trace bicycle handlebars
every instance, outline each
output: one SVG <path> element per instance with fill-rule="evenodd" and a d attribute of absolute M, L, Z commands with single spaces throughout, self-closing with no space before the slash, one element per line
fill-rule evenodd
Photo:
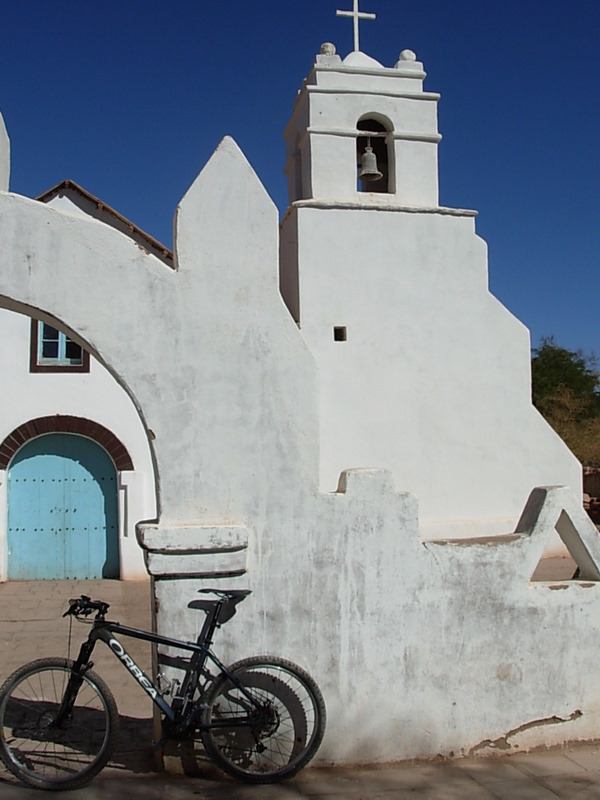
<path fill-rule="evenodd" d="M 107 612 L 109 608 L 109 604 L 101 601 L 95 601 L 86 595 L 82 595 L 78 598 L 69 600 L 69 607 L 66 612 L 61 616 L 65 617 L 71 615 L 77 617 L 82 616 L 86 617 L 90 615 L 95 611 L 97 612 L 97 617 L 103 617 Z"/>
<path fill-rule="evenodd" d="M 217 603 L 220 607 L 218 615 L 218 624 L 225 624 L 236 612 L 235 606 L 250 594 L 251 590 L 205 588 L 197 591 L 203 594 L 213 594 L 220 598 Z M 69 607 L 62 616 L 87 617 L 96 612 L 96 619 L 103 620 L 111 604 L 101 601 L 92 600 L 89 596 L 82 595 L 78 598 L 69 600 Z M 187 605 L 191 608 L 199 608 L 208 612 L 207 606 L 211 607 L 216 601 L 193 601 Z"/>

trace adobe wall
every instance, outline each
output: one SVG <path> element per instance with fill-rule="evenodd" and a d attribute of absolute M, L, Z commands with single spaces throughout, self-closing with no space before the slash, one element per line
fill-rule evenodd
<path fill-rule="evenodd" d="M 287 212 L 281 239 L 291 238 L 290 228 L 298 242 L 299 314 L 302 335 L 318 365 L 320 437 L 320 490 L 334 491 L 341 471 L 351 466 L 378 466 L 392 471 L 397 485 L 419 497 L 421 536 L 426 539 L 504 534 L 513 530 L 529 492 L 536 485 L 562 484 L 581 494 L 581 465 L 531 403 L 529 331 L 488 291 L 487 244 L 476 234 L 473 213 L 451 209 L 371 208 L 369 194 L 361 208 L 360 196 L 354 207 L 308 200 Z M 347 341 L 334 341 L 334 326 L 344 326 Z"/>
<path fill-rule="evenodd" d="M 318 761 L 361 762 L 485 750 L 501 740 L 518 747 L 596 736 L 600 717 L 595 650 L 584 646 L 600 612 L 598 552 L 578 503 L 565 490 L 540 490 L 532 499 L 515 536 L 496 542 L 420 543 L 417 501 L 384 470 L 362 469 L 345 472 L 336 493 L 318 492 L 319 402 L 316 365 L 279 295 L 277 283 L 277 215 L 274 207 L 234 142 L 225 140 L 180 203 L 176 223 L 177 271 L 171 270 L 115 229 L 0 192 L 0 297 L 3 305 L 21 310 L 41 309 L 82 338 L 128 393 L 142 418 L 156 465 L 159 520 L 138 526 L 158 600 L 158 630 L 190 639 L 200 616 L 185 607 L 201 586 L 250 587 L 254 592 L 219 636 L 219 652 L 228 660 L 267 650 L 292 659 L 307 668 L 323 688 L 330 724 Z M 557 525 L 579 555 L 585 580 L 564 585 L 561 592 L 528 581 L 547 540 Z"/>

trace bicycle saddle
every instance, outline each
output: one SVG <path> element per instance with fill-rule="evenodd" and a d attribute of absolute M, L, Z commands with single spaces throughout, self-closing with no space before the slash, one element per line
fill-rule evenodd
<path fill-rule="evenodd" d="M 218 616 L 218 625 L 223 624 L 230 620 L 236 613 L 236 605 L 246 598 L 251 592 L 251 590 L 224 589 L 217 589 L 208 588 L 197 590 L 203 594 L 215 594 L 219 599 L 203 599 L 193 600 L 187 604 L 187 608 L 201 610 L 208 614 L 212 610 L 219 606 L 221 606 Z"/>
<path fill-rule="evenodd" d="M 215 594 L 221 596 L 225 596 L 231 599 L 241 600 L 253 592 L 248 589 L 228 589 L 204 588 L 198 590 L 198 593 L 211 594 Z"/>

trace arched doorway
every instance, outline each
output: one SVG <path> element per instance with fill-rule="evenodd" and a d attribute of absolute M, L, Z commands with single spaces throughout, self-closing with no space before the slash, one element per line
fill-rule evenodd
<path fill-rule="evenodd" d="M 86 437 L 62 432 L 38 436 L 25 443 L 14 455 L 8 469 L 8 578 L 20 580 L 114 578 L 119 577 L 119 545 L 117 475 L 114 463 L 104 448 Z"/>

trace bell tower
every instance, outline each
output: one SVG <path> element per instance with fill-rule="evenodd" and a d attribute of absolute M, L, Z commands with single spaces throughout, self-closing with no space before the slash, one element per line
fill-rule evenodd
<path fill-rule="evenodd" d="M 386 205 L 434 208 L 438 206 L 438 180 L 437 145 L 441 138 L 437 130 L 437 103 L 440 95 L 423 91 L 423 82 L 426 74 L 412 51 L 404 50 L 393 68 L 387 68 L 356 48 L 343 61 L 331 43 L 324 43 L 312 69 L 298 94 L 291 119 L 285 131 L 289 202 L 309 200 L 359 204 L 364 207 Z"/>
<path fill-rule="evenodd" d="M 573 457 L 531 406 L 529 337 L 526 330 L 488 291 L 486 243 L 475 232 L 475 210 L 439 206 L 437 106 L 439 95 L 423 91 L 424 69 L 411 50 L 402 51 L 396 64 L 388 69 L 361 51 L 358 44 L 358 0 L 354 0 L 355 48 L 343 61 L 330 43 L 323 45 L 297 99 L 285 133 L 290 204 L 280 228 L 280 290 L 316 365 L 319 424 L 319 485 L 322 492 L 334 492 L 342 470 L 377 466 L 393 473 L 396 486 L 418 497 L 421 537 L 427 539 L 493 535 L 513 530 L 531 486 L 561 483 L 580 486 L 580 470 Z"/>

